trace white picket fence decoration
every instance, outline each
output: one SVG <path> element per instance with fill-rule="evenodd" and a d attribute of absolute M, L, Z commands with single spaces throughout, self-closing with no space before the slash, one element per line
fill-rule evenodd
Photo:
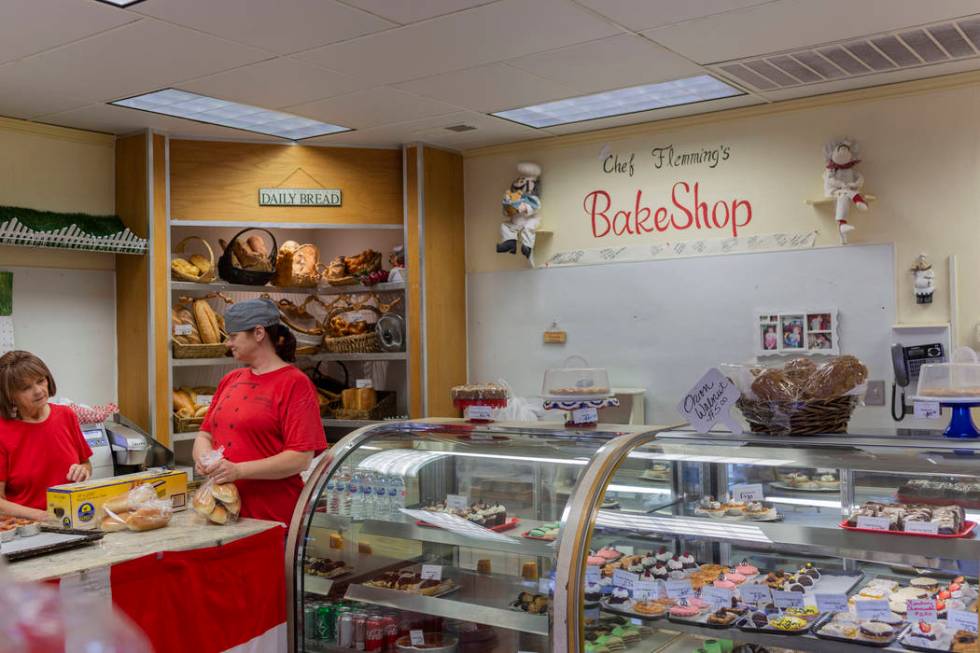
<path fill-rule="evenodd" d="M 6 222 L 0 223 L 0 244 L 21 246 L 55 248 L 128 254 L 145 254 L 147 250 L 147 240 L 138 237 L 127 228 L 120 232 L 107 236 L 94 236 L 84 233 L 74 224 L 56 231 L 48 232 L 35 231 L 14 218 Z"/>

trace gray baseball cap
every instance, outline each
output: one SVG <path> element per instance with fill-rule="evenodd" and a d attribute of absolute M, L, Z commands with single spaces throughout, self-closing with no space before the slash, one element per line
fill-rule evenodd
<path fill-rule="evenodd" d="M 249 330 L 259 326 L 265 327 L 280 324 L 280 314 L 275 302 L 265 298 L 259 298 L 239 302 L 229 307 L 224 314 L 226 332 L 235 333 Z"/>

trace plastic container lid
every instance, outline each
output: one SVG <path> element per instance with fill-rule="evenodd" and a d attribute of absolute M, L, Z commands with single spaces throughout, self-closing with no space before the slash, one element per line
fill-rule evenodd
<path fill-rule="evenodd" d="M 917 398 L 924 400 L 939 401 L 957 401 L 980 402 L 980 365 L 975 351 L 968 347 L 956 348 L 950 363 L 926 364 L 920 368 L 917 390 Z"/>
<path fill-rule="evenodd" d="M 544 376 L 542 394 L 543 398 L 561 401 L 590 400 L 608 398 L 611 394 L 611 390 L 606 369 L 589 367 L 587 361 L 580 356 L 573 356 L 563 361 L 563 367 L 547 369 Z"/>

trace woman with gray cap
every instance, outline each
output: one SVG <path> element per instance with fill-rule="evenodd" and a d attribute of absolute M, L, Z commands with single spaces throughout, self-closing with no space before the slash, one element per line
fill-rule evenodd
<path fill-rule="evenodd" d="M 327 447 L 320 415 L 316 390 L 309 378 L 294 366 L 296 341 L 289 329 L 281 324 L 278 308 L 270 299 L 254 299 L 233 304 L 224 314 L 225 326 L 229 336 L 226 344 L 232 355 L 246 366 L 227 374 L 220 382 L 193 448 L 197 471 L 220 483 L 235 482 L 242 500 L 242 516 L 289 523 L 303 486 L 299 473 L 308 467 L 312 458 Z M 223 447 L 223 459 L 209 466 L 202 463 L 206 455 Z"/>

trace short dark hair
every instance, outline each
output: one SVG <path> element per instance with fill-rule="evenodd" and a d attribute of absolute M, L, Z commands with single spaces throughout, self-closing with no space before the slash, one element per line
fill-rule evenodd
<path fill-rule="evenodd" d="M 47 380 L 49 396 L 54 396 L 56 392 L 56 385 L 50 370 L 40 358 L 30 352 L 19 350 L 13 350 L 0 357 L 0 417 L 11 419 L 17 418 L 17 412 L 13 397 L 15 393 L 21 391 L 41 377 Z"/>

